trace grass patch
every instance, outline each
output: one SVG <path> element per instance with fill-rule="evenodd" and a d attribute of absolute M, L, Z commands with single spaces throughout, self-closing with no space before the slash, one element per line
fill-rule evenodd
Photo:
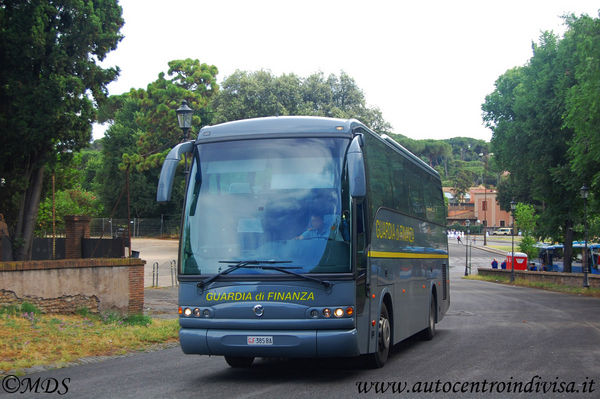
<path fill-rule="evenodd" d="M 499 241 L 504 241 L 510 243 L 512 242 L 512 236 L 496 235 L 498 236 L 493 235 L 491 235 L 486 239 L 490 240 Z M 516 235 L 518 236 L 514 236 L 514 240 L 515 244 L 516 245 L 522 241 L 520 240 L 524 237 Z"/>
<path fill-rule="evenodd" d="M 557 292 L 572 294 L 595 297 L 600 297 L 600 288 L 589 288 L 565 286 L 553 283 L 546 282 L 530 281 L 529 280 L 516 277 L 513 285 L 546 290 Z M 495 276 L 491 276 L 469 275 L 462 278 L 473 280 L 485 281 L 506 284 L 510 284 L 510 276 L 501 275 Z"/>
<path fill-rule="evenodd" d="M 503 251 L 507 252 L 511 252 L 512 250 L 512 246 L 494 245 L 489 245 L 488 243 L 487 247 Z M 515 244 L 515 252 L 519 252 L 518 248 Z"/>
<path fill-rule="evenodd" d="M 0 374 L 10 371 L 14 372 L 37 365 L 52 365 L 57 367 L 83 357 L 116 355 L 143 350 L 157 343 L 173 342 L 177 340 L 179 327 L 177 320 L 152 319 L 143 315 L 137 315 L 122 317 L 115 314 L 92 315 L 81 310 L 74 315 L 44 315 L 26 307 L 29 312 L 23 312 L 22 306 L 0 307 Z"/>

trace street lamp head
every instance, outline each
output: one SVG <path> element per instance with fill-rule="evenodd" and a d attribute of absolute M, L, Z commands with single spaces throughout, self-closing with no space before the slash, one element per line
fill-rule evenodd
<path fill-rule="evenodd" d="M 515 201 L 511 201 L 510 204 L 511 211 L 517 210 L 516 209 L 516 203 Z"/>
<path fill-rule="evenodd" d="M 179 126 L 184 131 L 191 128 L 193 111 L 188 105 L 186 100 L 183 100 L 181 106 L 176 110 Z"/>
<path fill-rule="evenodd" d="M 580 189 L 580 194 L 582 199 L 587 199 L 589 194 L 589 188 L 585 185 L 583 185 Z"/>
<path fill-rule="evenodd" d="M 465 222 L 466 226 L 469 227 L 470 225 L 470 220 L 467 219 Z"/>

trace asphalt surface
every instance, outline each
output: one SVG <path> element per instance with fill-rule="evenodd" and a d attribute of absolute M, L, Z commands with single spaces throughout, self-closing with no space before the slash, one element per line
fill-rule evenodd
<path fill-rule="evenodd" d="M 108 398 L 332 398 L 397 396 L 412 397 L 573 397 L 600 398 L 600 300 L 596 299 L 477 281 L 464 280 L 465 247 L 451 243 L 451 307 L 444 320 L 437 325 L 437 336 L 431 341 L 425 342 L 412 338 L 396 346 L 384 368 L 375 370 L 364 369 L 361 359 L 307 360 L 257 360 L 251 369 L 239 370 L 230 369 L 221 357 L 183 355 L 178 347 L 123 357 L 85 365 L 31 374 L 20 378 L 22 384 L 26 379 L 64 382 L 69 388 L 63 397 Z M 471 261 L 474 271 L 477 263 L 487 267 L 495 254 L 473 248 Z M 49 397 L 53 394 L 7 394 L 0 389 L 0 397 Z M 370 388 L 370 393 L 359 393 L 359 387 Z M 387 389 L 386 393 L 376 392 L 376 382 L 379 389 Z M 406 391 L 393 393 L 394 388 L 399 390 L 404 386 Z M 464 392 L 452 393 L 452 389 Z"/>

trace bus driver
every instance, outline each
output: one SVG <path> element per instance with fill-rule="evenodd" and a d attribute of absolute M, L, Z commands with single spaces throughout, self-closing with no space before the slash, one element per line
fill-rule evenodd
<path fill-rule="evenodd" d="M 298 236 L 293 239 L 297 240 L 312 239 L 318 238 L 322 238 L 327 239 L 329 236 L 329 232 L 323 221 L 323 217 L 319 215 L 312 215 L 311 218 L 310 227 L 304 232 Z"/>

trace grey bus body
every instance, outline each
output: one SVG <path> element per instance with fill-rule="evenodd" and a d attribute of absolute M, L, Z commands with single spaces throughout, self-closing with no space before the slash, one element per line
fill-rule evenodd
<path fill-rule="evenodd" d="M 188 176 L 180 242 L 178 278 L 179 282 L 180 340 L 183 351 L 188 354 L 223 355 L 232 367 L 248 367 L 255 357 L 342 357 L 366 355 L 373 366 L 382 367 L 392 345 L 418 333 L 430 340 L 435 333 L 435 324 L 441 320 L 449 307 L 448 251 L 445 230 L 445 210 L 439 174 L 391 139 L 379 136 L 358 121 L 311 117 L 269 117 L 232 122 L 202 128 L 196 140 L 174 146 L 163 165 L 157 195 L 159 201 L 169 200 L 175 170 L 185 152 L 192 154 L 192 165 Z"/>

